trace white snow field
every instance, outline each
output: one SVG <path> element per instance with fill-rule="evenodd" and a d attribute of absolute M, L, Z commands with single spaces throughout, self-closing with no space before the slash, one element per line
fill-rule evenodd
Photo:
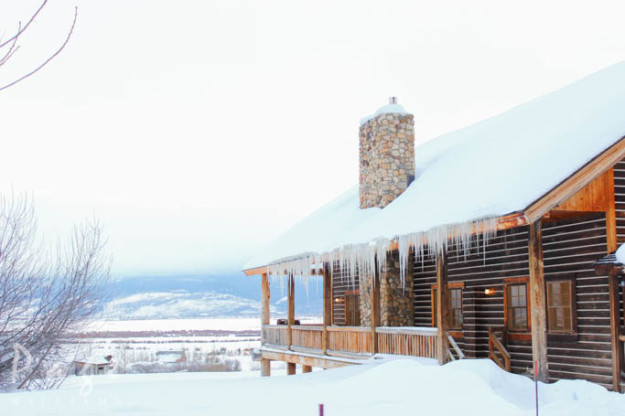
<path fill-rule="evenodd" d="M 59 415 L 198 415 L 317 416 L 319 402 L 325 404 L 325 416 L 442 415 L 534 415 L 534 383 L 526 377 L 506 373 L 489 360 L 462 360 L 439 366 L 431 359 L 392 359 L 386 357 L 371 364 L 290 376 L 259 377 L 257 373 L 181 373 L 171 374 L 75 377 L 59 390 L 0 394 L 0 415 Z M 625 396 L 585 381 L 560 381 L 550 385 L 539 384 L 540 415 L 548 416 L 565 415 L 623 415 L 625 411 Z"/>

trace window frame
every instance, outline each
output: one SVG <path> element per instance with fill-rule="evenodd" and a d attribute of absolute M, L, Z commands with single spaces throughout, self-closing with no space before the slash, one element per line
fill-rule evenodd
<path fill-rule="evenodd" d="M 447 285 L 448 290 L 456 289 L 461 291 L 461 308 L 462 324 L 460 327 L 452 328 L 450 325 L 449 330 L 450 334 L 455 338 L 464 338 L 463 330 L 464 332 L 464 318 L 465 312 L 464 307 L 464 303 L 465 281 L 460 281 L 458 282 L 448 282 Z M 432 327 L 437 327 L 436 318 L 436 312 L 435 308 L 436 302 L 436 292 L 438 289 L 438 284 L 431 284 L 431 317 Z M 451 291 L 450 294 L 450 317 L 453 310 L 451 307 Z"/>
<path fill-rule="evenodd" d="M 529 276 L 514 278 L 507 278 L 503 280 L 503 298 L 504 320 L 504 326 L 508 339 L 531 340 L 531 302 L 529 288 Z M 508 312 L 510 299 L 508 293 L 510 286 L 516 286 L 519 285 L 525 285 L 526 291 L 527 326 L 527 328 L 522 330 L 516 329 L 511 329 L 509 326 L 509 319 Z"/>
<path fill-rule="evenodd" d="M 578 332 L 577 313 L 577 301 L 576 297 L 577 293 L 576 286 L 576 281 L 575 277 L 563 277 L 559 276 L 557 277 L 553 277 L 546 279 L 545 286 L 545 301 L 547 324 L 547 331 L 549 335 L 558 336 L 564 336 L 571 335 L 576 336 Z M 569 282 L 570 286 L 570 299 L 571 321 L 571 330 L 552 330 L 550 326 L 549 315 L 549 284 L 557 282 Z"/>

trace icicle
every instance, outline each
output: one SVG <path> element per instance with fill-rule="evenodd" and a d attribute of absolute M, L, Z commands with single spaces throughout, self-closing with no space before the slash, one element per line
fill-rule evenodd
<path fill-rule="evenodd" d="M 336 264 L 342 275 L 352 288 L 356 290 L 356 280 L 366 283 L 376 272 L 380 275 L 387 267 L 387 254 L 391 245 L 391 241 L 385 238 L 379 238 L 369 243 L 345 245 L 339 248 L 322 253 L 309 253 L 300 257 L 288 258 L 268 266 L 269 273 L 275 279 L 279 279 L 281 292 L 284 292 L 284 281 L 287 276 L 291 275 L 305 285 L 306 295 L 309 296 L 309 281 L 313 270 L 317 271 L 322 269 L 324 261 L 328 263 L 333 271 Z M 400 272 L 399 276 L 405 291 L 406 285 L 406 272 L 409 266 L 411 249 L 414 254 L 416 262 L 419 258 L 424 271 L 426 257 L 435 259 L 438 254 L 452 248 L 459 257 L 461 251 L 465 262 L 471 254 L 474 242 L 477 255 L 482 248 L 484 265 L 486 261 L 486 252 L 489 239 L 497 234 L 497 218 L 492 218 L 471 222 L 441 226 L 428 230 L 402 235 L 396 238 L 399 257 Z"/>

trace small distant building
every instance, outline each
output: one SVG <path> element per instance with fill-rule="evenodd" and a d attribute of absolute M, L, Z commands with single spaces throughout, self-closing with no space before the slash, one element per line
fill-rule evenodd
<path fill-rule="evenodd" d="M 187 362 L 186 354 L 184 350 L 169 350 L 167 351 L 158 351 L 156 354 L 157 361 L 165 363 L 180 363 Z"/>
<path fill-rule="evenodd" d="M 95 356 L 74 361 L 74 365 L 75 375 L 79 376 L 86 375 L 97 375 L 108 374 L 114 367 L 114 362 L 111 355 L 106 356 Z"/>

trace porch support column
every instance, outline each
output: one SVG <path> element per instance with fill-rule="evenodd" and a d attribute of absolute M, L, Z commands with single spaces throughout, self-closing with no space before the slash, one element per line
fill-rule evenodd
<path fill-rule="evenodd" d="M 378 347 L 378 339 L 376 329 L 380 324 L 380 283 L 378 265 L 379 263 L 376 255 L 375 259 L 371 285 L 370 304 L 370 314 L 371 336 L 372 354 L 377 354 L 379 350 Z"/>
<path fill-rule="evenodd" d="M 271 362 L 270 360 L 261 358 L 260 365 L 261 363 L 261 377 L 269 377 L 271 374 Z"/>
<path fill-rule="evenodd" d="M 262 274 L 261 289 L 261 345 L 264 345 L 266 341 L 265 325 L 268 325 L 270 322 L 270 285 L 267 273 Z M 261 358 L 261 376 L 270 376 L 270 361 L 266 359 Z"/>
<path fill-rule="evenodd" d="M 610 333 L 611 337 L 612 361 L 613 385 L 614 391 L 621 393 L 621 388 L 620 384 L 621 378 L 621 367 L 623 350 L 620 347 L 621 343 L 619 339 L 620 333 L 619 299 L 618 296 L 619 292 L 618 283 L 618 269 L 614 268 L 609 275 L 609 290 L 610 312 L 610 321 L 611 329 Z"/>
<path fill-rule="evenodd" d="M 533 361 L 537 364 L 538 379 L 543 382 L 549 382 L 548 365 L 547 342 L 547 330 L 545 284 L 543 255 L 542 246 L 542 231 L 541 220 L 529 225 L 529 270 L 530 274 L 529 283 L 529 288 L 531 316 L 531 326 L 532 348 Z"/>
<path fill-rule="evenodd" d="M 288 324 L 288 349 L 291 350 L 292 344 L 292 325 L 294 325 L 295 318 L 294 291 L 294 279 L 293 275 L 289 275 L 288 280 L 288 318 L 287 322 Z"/>
<path fill-rule="evenodd" d="M 449 321 L 450 310 L 449 299 L 449 291 L 447 285 L 448 278 L 447 273 L 447 263 L 446 254 L 444 249 L 437 255 L 436 264 L 436 273 L 438 290 L 436 290 L 436 305 L 437 327 L 437 347 L 438 345 L 437 357 L 440 365 L 446 363 L 449 348 L 447 336 Z"/>
<path fill-rule="evenodd" d="M 323 270 L 323 323 L 322 346 L 323 354 L 327 356 L 328 346 L 328 334 L 327 327 L 332 324 L 332 277 L 329 263 L 324 263 Z"/>
<path fill-rule="evenodd" d="M 608 178 L 606 182 L 607 188 L 605 191 L 605 197 L 607 198 L 606 217 L 607 253 L 612 253 L 616 251 L 618 247 L 617 235 L 616 220 L 614 185 L 614 169 L 612 168 L 607 172 Z"/>

